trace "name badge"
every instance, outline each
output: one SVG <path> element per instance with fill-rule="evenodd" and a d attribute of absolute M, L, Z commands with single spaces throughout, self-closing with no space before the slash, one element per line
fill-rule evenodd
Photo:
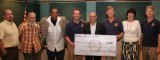
<path fill-rule="evenodd" d="M 155 26 L 155 23 L 152 23 L 152 26 Z"/>
<path fill-rule="evenodd" d="M 81 28 L 82 27 L 85 25 L 81 24 Z"/>
<path fill-rule="evenodd" d="M 115 27 L 118 27 L 118 23 L 115 23 Z"/>

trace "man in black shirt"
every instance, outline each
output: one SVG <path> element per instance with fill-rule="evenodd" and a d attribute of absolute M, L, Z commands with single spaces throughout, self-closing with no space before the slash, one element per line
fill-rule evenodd
<path fill-rule="evenodd" d="M 141 22 L 142 34 L 142 38 L 143 36 L 142 41 L 142 48 L 143 56 L 143 60 L 157 60 L 158 59 L 157 56 L 158 58 L 158 53 L 160 49 L 159 50 L 160 45 L 159 41 L 160 43 L 160 22 L 156 19 L 154 17 L 154 10 L 153 6 L 150 5 L 146 7 L 146 16 L 147 18 Z"/>
<path fill-rule="evenodd" d="M 105 29 L 103 24 L 98 22 L 97 20 L 97 16 L 96 12 L 91 12 L 89 18 L 90 16 L 89 20 L 90 19 L 88 24 L 87 22 L 84 26 L 84 29 L 83 30 L 84 34 L 97 35 L 104 35 L 105 33 Z M 101 56 L 92 56 L 88 55 L 84 58 L 87 60 L 101 60 Z"/>

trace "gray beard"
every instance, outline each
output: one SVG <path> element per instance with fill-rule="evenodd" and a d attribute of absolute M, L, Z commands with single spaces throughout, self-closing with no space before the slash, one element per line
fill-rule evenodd
<path fill-rule="evenodd" d="M 34 25 L 36 23 L 34 22 L 29 22 L 30 25 Z"/>

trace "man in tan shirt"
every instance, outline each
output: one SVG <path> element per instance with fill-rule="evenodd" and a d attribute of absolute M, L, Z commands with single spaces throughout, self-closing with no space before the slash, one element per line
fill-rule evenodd
<path fill-rule="evenodd" d="M 42 46 L 46 45 L 47 50 L 48 60 L 64 60 L 65 46 L 64 35 L 66 23 L 67 20 L 65 16 L 59 16 L 59 9 L 57 8 L 52 8 L 50 11 L 51 15 L 50 13 L 50 16 L 46 18 L 42 18 L 42 19 L 39 23 L 39 24 L 41 28 L 42 35 L 41 39 L 42 43 Z"/>
<path fill-rule="evenodd" d="M 18 60 L 18 48 L 17 47 L 19 43 L 18 36 L 18 30 L 16 25 L 13 21 L 13 14 L 11 9 L 7 9 L 4 11 L 3 18 L 4 16 L 4 21 L 1 22 L 0 27 L 0 53 L 1 51 L 0 55 L 2 58 L 2 60 Z"/>

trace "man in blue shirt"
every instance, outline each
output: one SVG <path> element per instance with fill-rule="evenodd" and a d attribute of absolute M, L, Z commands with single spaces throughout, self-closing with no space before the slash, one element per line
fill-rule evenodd
<path fill-rule="evenodd" d="M 107 18 L 104 22 L 105 28 L 105 34 L 108 35 L 116 35 L 117 37 L 117 55 L 114 57 L 108 57 L 107 55 L 107 60 L 109 59 L 110 60 L 121 60 L 122 46 L 122 42 L 120 40 L 123 36 L 123 27 L 122 22 L 116 19 L 115 20 L 114 14 L 115 16 L 115 11 L 113 6 L 108 6 L 106 10 Z"/>
<path fill-rule="evenodd" d="M 74 53 L 74 49 L 75 45 L 74 40 L 74 35 L 77 34 L 82 34 L 83 32 L 83 22 L 81 20 L 81 13 L 79 9 L 74 9 L 73 12 L 73 20 L 71 22 L 67 24 L 65 32 L 65 39 L 67 40 L 68 44 L 67 45 L 69 57 L 68 56 L 69 60 L 76 60 L 74 59 L 78 60 L 82 60 L 82 56 L 75 56 Z"/>
<path fill-rule="evenodd" d="M 146 7 L 146 16 L 147 18 L 141 22 L 142 34 L 142 38 L 143 36 L 142 41 L 142 48 L 143 56 L 143 60 L 157 60 L 158 58 L 158 54 L 160 51 L 159 47 L 160 49 L 160 22 L 156 19 L 154 17 L 154 7 L 150 5 Z"/>

